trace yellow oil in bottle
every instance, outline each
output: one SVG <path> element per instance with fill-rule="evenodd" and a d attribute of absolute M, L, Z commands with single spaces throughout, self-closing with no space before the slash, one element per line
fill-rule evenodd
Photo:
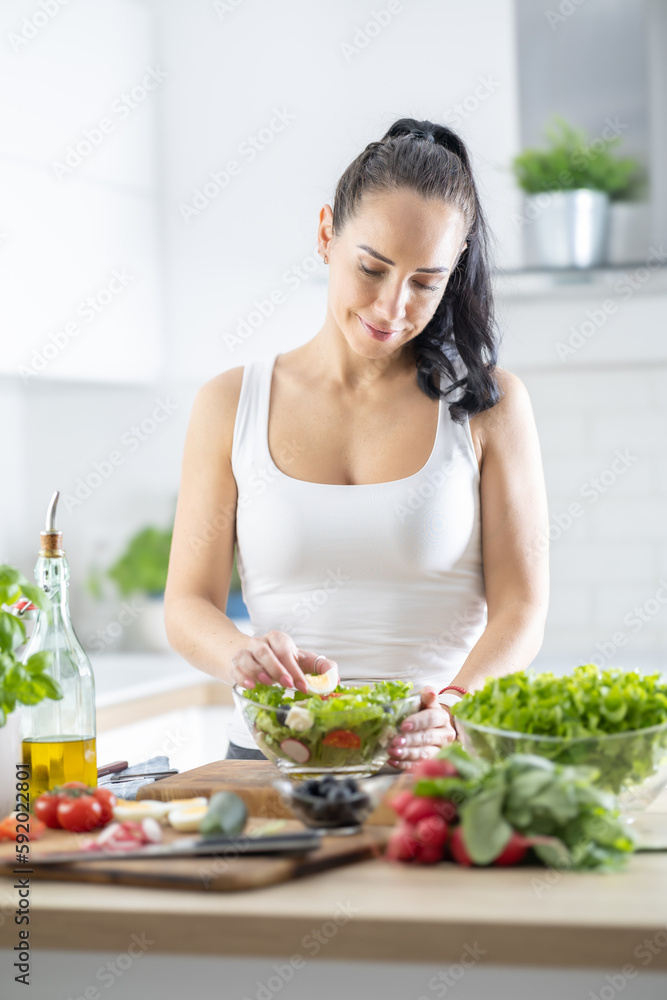
<path fill-rule="evenodd" d="M 26 739 L 22 741 L 22 762 L 31 768 L 30 791 L 32 799 L 43 792 L 68 781 L 83 781 L 91 787 L 97 786 L 96 738 L 85 739 L 75 736 L 64 736 L 55 741 L 52 737 Z"/>

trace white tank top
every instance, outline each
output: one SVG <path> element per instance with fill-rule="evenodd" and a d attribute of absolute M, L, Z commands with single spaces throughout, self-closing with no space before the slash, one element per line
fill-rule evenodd
<path fill-rule="evenodd" d="M 486 606 L 481 555 L 479 469 L 467 418 L 462 425 L 451 420 L 447 399 L 440 398 L 436 440 L 429 459 L 420 471 L 401 480 L 372 484 L 322 484 L 296 479 L 277 469 L 268 448 L 268 413 L 275 356 L 245 365 L 235 422 L 231 462 L 238 490 L 237 517 L 237 564 L 252 635 L 263 635 L 273 628 L 289 633 L 299 647 L 338 661 L 341 681 L 411 680 L 417 690 L 428 683 L 439 690 L 453 679 L 486 625 Z M 237 708 L 228 729 L 230 741 L 244 747 L 257 747 Z"/>

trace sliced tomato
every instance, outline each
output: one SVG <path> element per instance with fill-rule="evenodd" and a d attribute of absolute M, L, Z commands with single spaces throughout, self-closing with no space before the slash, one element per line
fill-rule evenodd
<path fill-rule="evenodd" d="M 92 795 L 81 795 L 81 796 L 63 799 L 58 806 L 58 820 L 62 828 L 75 832 L 88 832 L 101 826 L 103 813 L 102 806 Z"/>
<path fill-rule="evenodd" d="M 361 738 L 355 733 L 348 730 L 333 730 L 323 738 L 322 743 L 327 746 L 346 749 L 358 749 L 361 745 Z"/>
<path fill-rule="evenodd" d="M 29 819 L 26 823 L 19 823 L 13 813 L 3 819 L 0 823 L 0 840 L 7 840 L 16 841 L 16 836 L 27 832 L 22 828 L 27 826 L 30 840 L 37 839 L 41 836 L 46 828 L 46 824 L 36 817 L 31 815 Z M 19 825 L 20 829 L 16 830 Z"/>

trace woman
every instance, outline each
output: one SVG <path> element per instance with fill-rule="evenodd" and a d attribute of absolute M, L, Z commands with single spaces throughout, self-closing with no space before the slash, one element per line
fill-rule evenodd
<path fill-rule="evenodd" d="M 406 721 L 390 749 L 393 766 L 408 770 L 420 756 L 431 756 L 456 737 L 448 709 L 464 693 L 480 687 L 487 678 L 528 667 L 541 646 L 548 598 L 547 509 L 538 439 L 527 391 L 519 379 L 498 367 L 485 224 L 465 144 L 450 128 L 408 118 L 397 121 L 380 141 L 369 144 L 340 177 L 332 207 L 320 210 L 318 247 L 331 272 L 325 324 L 311 340 L 296 349 L 226 371 L 207 382 L 196 395 L 187 436 L 166 591 L 166 625 L 171 646 L 193 665 L 224 681 L 252 688 L 256 681 L 305 688 L 304 672 L 325 671 L 338 662 L 341 681 L 410 678 L 421 692 L 421 709 Z M 254 636 L 241 633 L 224 614 L 237 539 L 239 572 Z M 231 726 L 229 758 L 263 758 L 237 710 Z"/>

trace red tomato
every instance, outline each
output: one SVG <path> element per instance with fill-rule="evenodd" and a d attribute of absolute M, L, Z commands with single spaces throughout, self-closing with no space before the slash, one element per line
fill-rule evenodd
<path fill-rule="evenodd" d="M 47 827 L 54 829 L 61 828 L 57 815 L 58 806 L 63 798 L 54 791 L 46 791 L 38 796 L 34 803 L 34 810 L 35 816 L 45 823 Z"/>
<path fill-rule="evenodd" d="M 93 798 L 98 801 L 102 808 L 102 822 L 105 826 L 113 817 L 113 809 L 117 801 L 115 794 L 108 788 L 97 786 L 93 792 Z"/>
<path fill-rule="evenodd" d="M 91 795 L 83 795 L 64 799 L 59 803 L 57 814 L 60 825 L 65 829 L 75 832 L 88 832 L 101 826 L 103 813 L 102 805 Z"/>
<path fill-rule="evenodd" d="M 25 823 L 19 823 L 13 814 L 4 818 L 0 823 L 0 840 L 7 840 L 16 841 L 17 835 L 26 834 L 26 831 L 22 828 L 27 825 L 29 840 L 38 839 L 46 829 L 46 825 L 41 820 L 34 816 L 30 816 L 29 820 Z"/>
<path fill-rule="evenodd" d="M 80 781 L 68 781 L 57 787 L 60 789 L 78 789 L 87 791 L 92 793 L 93 789 L 89 785 L 84 782 Z"/>
<path fill-rule="evenodd" d="M 328 746 L 347 749 L 358 749 L 361 745 L 361 740 L 359 736 L 351 731 L 345 730 L 333 730 L 323 738 L 322 743 Z"/>

